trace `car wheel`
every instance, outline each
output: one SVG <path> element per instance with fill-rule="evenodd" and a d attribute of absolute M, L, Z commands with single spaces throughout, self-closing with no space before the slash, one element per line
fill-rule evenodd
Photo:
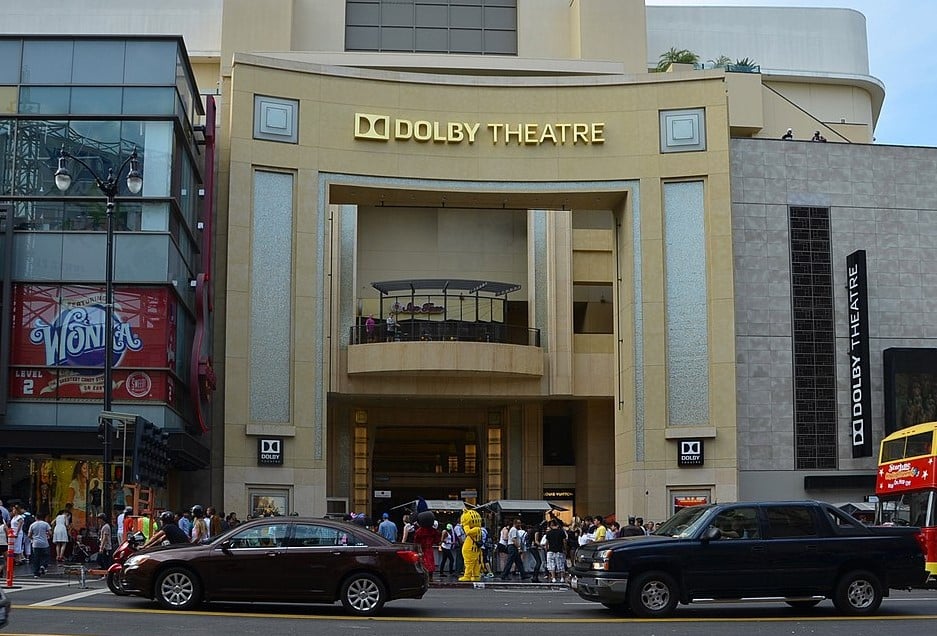
<path fill-rule="evenodd" d="M 382 607 L 386 601 L 386 590 L 380 579 L 373 575 L 366 573 L 358 573 L 349 577 L 344 583 L 341 590 L 341 602 L 348 613 L 358 616 L 370 616 L 376 614 Z"/>
<path fill-rule="evenodd" d="M 156 599 L 163 608 L 173 610 L 190 610 L 199 604 L 201 597 L 200 583 L 191 571 L 184 568 L 170 568 L 158 575 L 156 582 Z"/>
<path fill-rule="evenodd" d="M 800 609 L 805 609 L 814 607 L 820 603 L 820 600 L 801 600 L 797 601 L 785 601 L 790 607 Z"/>
<path fill-rule="evenodd" d="M 833 597 L 834 604 L 839 612 L 850 615 L 869 615 L 875 613 L 881 604 L 883 597 L 882 585 L 877 577 L 869 571 L 860 571 L 847 572 L 838 583 Z"/>
<path fill-rule="evenodd" d="M 638 617 L 647 618 L 659 618 L 667 616 L 672 613 L 678 602 L 678 592 L 677 585 L 673 577 L 666 573 L 652 571 L 637 575 L 629 585 L 628 591 L 630 608 Z"/>
<path fill-rule="evenodd" d="M 129 594 L 124 591 L 120 584 L 119 575 L 113 572 L 108 572 L 106 576 L 106 585 L 113 594 L 120 596 L 126 596 Z"/>

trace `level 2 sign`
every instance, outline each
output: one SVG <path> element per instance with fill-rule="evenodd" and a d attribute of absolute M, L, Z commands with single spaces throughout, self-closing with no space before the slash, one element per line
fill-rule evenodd
<path fill-rule="evenodd" d="M 284 442 L 283 438 L 258 438 L 258 465 L 283 465 L 284 461 Z"/>
<path fill-rule="evenodd" d="M 704 443 L 702 439 L 680 439 L 678 442 L 678 466 L 700 466 L 704 464 Z"/>

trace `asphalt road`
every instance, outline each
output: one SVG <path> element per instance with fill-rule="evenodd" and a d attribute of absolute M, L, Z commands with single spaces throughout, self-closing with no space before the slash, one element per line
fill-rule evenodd
<path fill-rule="evenodd" d="M 878 616 L 867 618 L 845 618 L 837 614 L 829 600 L 810 610 L 794 610 L 783 604 L 702 604 L 679 607 L 674 617 L 666 620 L 641 620 L 616 616 L 598 604 L 584 602 L 574 593 L 565 589 L 538 589 L 521 583 L 506 589 L 432 588 L 423 599 L 390 602 L 379 617 L 370 619 L 348 618 L 340 606 L 311 606 L 234 604 L 209 604 L 194 612 L 169 612 L 144 599 L 113 596 L 100 580 L 90 581 L 85 589 L 61 580 L 21 578 L 14 583 L 19 587 L 6 591 L 13 603 L 12 616 L 4 634 L 132 636 L 143 633 L 216 635 L 265 634 L 287 635 L 372 633 L 409 635 L 467 630 L 471 633 L 543 634 L 545 630 L 583 635 L 632 634 L 640 635 L 739 636 L 782 636 L 817 634 L 833 636 L 876 635 L 891 633 L 930 634 L 937 618 L 937 591 L 892 591 L 893 596 L 885 600 Z"/>

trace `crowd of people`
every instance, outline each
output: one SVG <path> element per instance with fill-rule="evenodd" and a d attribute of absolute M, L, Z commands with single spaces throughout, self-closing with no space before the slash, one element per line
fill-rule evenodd
<path fill-rule="evenodd" d="M 5 576 L 7 552 L 12 552 L 15 565 L 30 564 L 33 577 L 40 578 L 51 567 L 70 563 L 96 563 L 103 570 L 110 565 L 112 552 L 131 534 L 140 531 L 145 537 L 144 547 L 168 543 L 205 543 L 212 537 L 240 524 L 236 513 L 223 514 L 211 506 L 203 508 L 200 504 L 181 512 L 144 510 L 136 516 L 132 507 L 127 506 L 117 516 L 113 526 L 104 512 L 99 512 L 93 537 L 86 527 L 75 531 L 71 507 L 67 505 L 52 517 L 44 512 L 32 514 L 19 501 L 7 508 L 0 500 L 0 577 Z M 12 542 L 7 532 L 12 530 Z"/>
<path fill-rule="evenodd" d="M 511 518 L 494 534 L 483 523 L 481 539 L 482 578 L 539 582 L 565 582 L 568 565 L 577 547 L 591 542 L 608 540 L 619 537 L 651 534 L 656 525 L 637 517 L 628 517 L 628 523 L 624 526 L 613 520 L 609 522 L 602 516 L 575 518 L 568 524 L 551 511 L 545 520 L 537 524 L 525 524 L 521 518 Z M 420 545 L 424 555 L 424 563 L 432 581 L 436 574 L 443 578 L 463 576 L 464 568 L 462 546 L 466 539 L 466 532 L 459 523 L 440 525 L 437 520 L 431 528 L 422 528 L 408 515 L 403 516 L 403 527 L 399 529 L 387 513 L 383 513 L 381 522 L 369 527 L 389 540 Z"/>

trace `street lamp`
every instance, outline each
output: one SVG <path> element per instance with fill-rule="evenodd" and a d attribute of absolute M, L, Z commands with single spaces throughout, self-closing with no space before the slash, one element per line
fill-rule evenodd
<path fill-rule="evenodd" d="M 116 171 L 109 167 L 107 178 L 101 179 L 85 161 L 67 152 L 63 147 L 59 152 L 58 167 L 54 175 L 56 187 L 63 192 L 67 191 L 72 182 L 72 177 L 67 168 L 67 160 L 72 159 L 85 168 L 93 177 L 98 188 L 106 196 L 106 253 L 105 276 L 104 340 L 105 350 L 103 390 L 103 409 L 106 416 L 111 413 L 113 385 L 112 380 L 114 341 L 113 324 L 114 301 L 113 296 L 113 214 L 119 187 L 118 176 L 129 163 L 130 168 L 126 180 L 127 188 L 131 194 L 137 194 L 142 190 L 143 179 L 139 169 L 139 158 L 135 147 L 127 159 L 123 161 Z M 111 420 L 104 419 L 103 450 L 104 480 L 102 486 L 103 509 L 109 524 L 112 510 L 111 487 Z"/>

